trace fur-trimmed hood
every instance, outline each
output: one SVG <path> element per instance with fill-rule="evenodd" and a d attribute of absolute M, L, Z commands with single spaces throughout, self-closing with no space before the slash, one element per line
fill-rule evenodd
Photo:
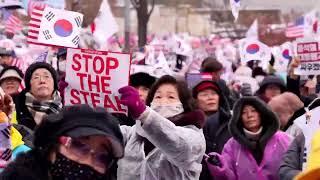
<path fill-rule="evenodd" d="M 277 117 L 265 103 L 257 98 L 258 97 L 243 97 L 236 102 L 233 109 L 233 115 L 229 123 L 229 130 L 234 139 L 241 144 L 246 146 L 251 149 L 255 149 L 258 143 L 263 150 L 268 140 L 279 130 L 280 124 L 280 123 Z M 259 112 L 261 119 L 261 123 L 263 127 L 263 128 L 260 140 L 257 142 L 252 141 L 248 140 L 244 134 L 243 129 L 243 127 L 241 119 L 242 110 L 245 105 L 252 105 Z"/>

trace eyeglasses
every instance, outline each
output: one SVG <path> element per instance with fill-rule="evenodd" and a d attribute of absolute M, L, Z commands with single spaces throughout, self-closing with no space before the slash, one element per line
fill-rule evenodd
<path fill-rule="evenodd" d="M 40 81 L 41 80 L 46 81 L 52 78 L 52 76 L 48 75 L 41 76 L 39 75 L 34 75 L 36 76 L 32 76 L 31 79 L 31 80 L 36 81 Z"/>
<path fill-rule="evenodd" d="M 80 158 L 84 158 L 91 154 L 93 161 L 93 162 L 96 166 L 109 168 L 112 165 L 113 161 L 112 154 L 111 156 L 108 152 L 102 151 L 104 152 L 98 152 L 90 147 L 90 145 L 86 144 L 75 138 L 67 137 L 63 136 L 61 137 L 60 138 L 60 143 L 65 146 L 73 153 Z"/>

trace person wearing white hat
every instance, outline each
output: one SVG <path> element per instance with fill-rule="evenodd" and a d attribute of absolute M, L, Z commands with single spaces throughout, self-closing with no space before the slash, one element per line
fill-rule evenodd
<path fill-rule="evenodd" d="M 0 64 L 4 66 L 5 65 L 9 66 L 12 65 L 15 55 L 14 50 L 15 44 L 12 40 L 6 39 L 0 41 Z"/>
<path fill-rule="evenodd" d="M 4 91 L 6 94 L 11 95 L 11 96 L 19 93 L 19 88 L 21 85 L 22 79 L 24 75 L 23 74 L 21 70 L 14 66 L 8 66 L 3 69 L 0 74 L 0 86 Z"/>

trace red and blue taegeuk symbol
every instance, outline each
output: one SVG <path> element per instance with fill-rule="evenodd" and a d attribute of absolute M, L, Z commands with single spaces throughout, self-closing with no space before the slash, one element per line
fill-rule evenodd
<path fill-rule="evenodd" d="M 246 51 L 246 52 L 250 54 L 254 54 L 258 52 L 260 49 L 259 45 L 255 44 L 251 44 L 247 46 Z"/>
<path fill-rule="evenodd" d="M 290 60 L 291 58 L 290 53 L 288 49 L 284 49 L 286 50 L 283 50 L 282 55 L 285 59 Z"/>
<path fill-rule="evenodd" d="M 59 19 L 61 20 L 57 20 L 54 25 L 54 32 L 59 36 L 63 37 L 67 37 L 71 35 L 73 31 L 73 27 L 71 23 L 68 20 L 64 19 Z"/>

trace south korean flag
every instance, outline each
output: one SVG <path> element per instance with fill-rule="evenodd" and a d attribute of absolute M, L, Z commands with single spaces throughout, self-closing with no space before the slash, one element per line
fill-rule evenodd
<path fill-rule="evenodd" d="M 39 30 L 38 41 L 41 44 L 45 44 L 77 48 L 80 40 L 80 32 L 83 20 L 83 14 L 76 12 L 69 11 L 57 9 L 46 7 L 44 11 L 42 16 Z"/>

